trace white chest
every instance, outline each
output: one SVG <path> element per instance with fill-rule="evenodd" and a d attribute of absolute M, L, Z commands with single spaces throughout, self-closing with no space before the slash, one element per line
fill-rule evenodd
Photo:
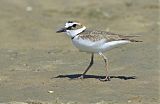
<path fill-rule="evenodd" d="M 96 41 L 96 42 L 91 41 L 88 39 L 77 38 L 79 37 L 77 36 L 75 37 L 74 38 L 72 41 L 76 48 L 77 47 L 80 51 L 89 52 L 95 52 L 93 53 L 98 52 L 102 49 L 101 48 L 105 42 L 105 40 Z"/>

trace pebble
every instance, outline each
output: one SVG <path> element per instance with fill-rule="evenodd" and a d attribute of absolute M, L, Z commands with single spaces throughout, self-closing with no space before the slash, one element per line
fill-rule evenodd
<path fill-rule="evenodd" d="M 133 101 L 129 100 L 128 99 L 128 103 L 131 103 Z"/>
<path fill-rule="evenodd" d="M 34 9 L 30 6 L 28 6 L 27 8 L 26 6 L 26 11 L 29 12 L 33 10 Z"/>
<path fill-rule="evenodd" d="M 51 94 L 55 92 L 51 90 L 49 91 L 47 92 Z"/>

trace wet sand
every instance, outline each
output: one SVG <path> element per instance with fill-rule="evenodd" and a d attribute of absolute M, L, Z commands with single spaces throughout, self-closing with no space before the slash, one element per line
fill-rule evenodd
<path fill-rule="evenodd" d="M 51 0 L 1 0 L 0 3 L 0 104 L 53 104 L 160 104 L 159 96 L 160 98 L 159 91 L 159 57 L 158 53 L 159 41 L 159 30 L 160 22 L 158 19 L 158 13 L 160 9 L 158 4 L 158 0 L 123 0 L 119 1 L 115 0 L 105 0 L 99 1 L 95 0 L 89 1 L 90 0 L 83 1 L 73 0 L 67 1 L 63 0 L 59 1 Z M 112 50 L 105 53 L 109 60 L 109 73 L 111 77 L 111 81 L 107 82 L 102 82 L 98 79 L 104 77 L 105 73 L 104 65 L 103 61 L 99 55 L 96 55 L 95 59 L 95 63 L 84 80 L 77 79 L 87 66 L 90 60 L 90 54 L 79 52 L 72 44 L 70 39 L 63 34 L 56 34 L 55 31 L 63 25 L 67 20 L 76 20 L 81 22 L 90 28 L 109 31 L 121 34 L 142 35 L 138 39 L 144 41 L 141 43 L 135 43 L 126 45 Z"/>

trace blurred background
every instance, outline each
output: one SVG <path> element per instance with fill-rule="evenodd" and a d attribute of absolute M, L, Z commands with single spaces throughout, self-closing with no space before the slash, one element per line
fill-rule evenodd
<path fill-rule="evenodd" d="M 105 104 L 109 103 L 114 104 L 124 104 L 128 103 L 135 104 L 159 104 L 159 66 L 158 68 L 159 61 L 158 57 L 159 35 L 159 27 L 160 23 L 159 18 L 159 11 L 160 9 L 158 0 L 93 0 L 87 0 L 84 1 L 80 0 L 5 0 L 0 0 L 0 101 L 5 103 L 10 102 L 14 103 L 19 102 L 24 102 L 30 104 L 56 103 L 79 104 Z M 69 77 L 59 78 L 54 78 L 59 75 L 68 75 L 81 74 L 86 66 L 87 66 L 90 59 L 90 55 L 85 53 L 78 52 L 78 50 L 71 44 L 71 40 L 63 34 L 56 34 L 56 30 L 64 26 L 64 23 L 70 20 L 79 21 L 87 27 L 99 30 L 104 30 L 120 34 L 141 35 L 138 39 L 143 41 L 143 43 L 130 44 L 110 51 L 105 53 L 109 60 L 110 75 L 116 77 L 111 79 L 113 81 L 103 83 L 95 78 L 88 78 L 82 81 L 80 80 L 69 80 Z M 92 69 L 88 74 L 104 76 L 104 70 L 105 72 L 101 58 L 97 55 L 95 60 L 95 64 Z M 136 79 L 124 80 L 123 77 L 134 77 Z M 50 90 L 55 93 L 49 94 Z M 121 80 L 118 76 L 123 76 Z"/>

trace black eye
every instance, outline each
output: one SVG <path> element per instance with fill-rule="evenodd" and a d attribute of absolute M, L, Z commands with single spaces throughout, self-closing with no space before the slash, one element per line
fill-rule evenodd
<path fill-rule="evenodd" d="M 76 27 L 76 24 L 75 24 L 71 27 Z"/>

